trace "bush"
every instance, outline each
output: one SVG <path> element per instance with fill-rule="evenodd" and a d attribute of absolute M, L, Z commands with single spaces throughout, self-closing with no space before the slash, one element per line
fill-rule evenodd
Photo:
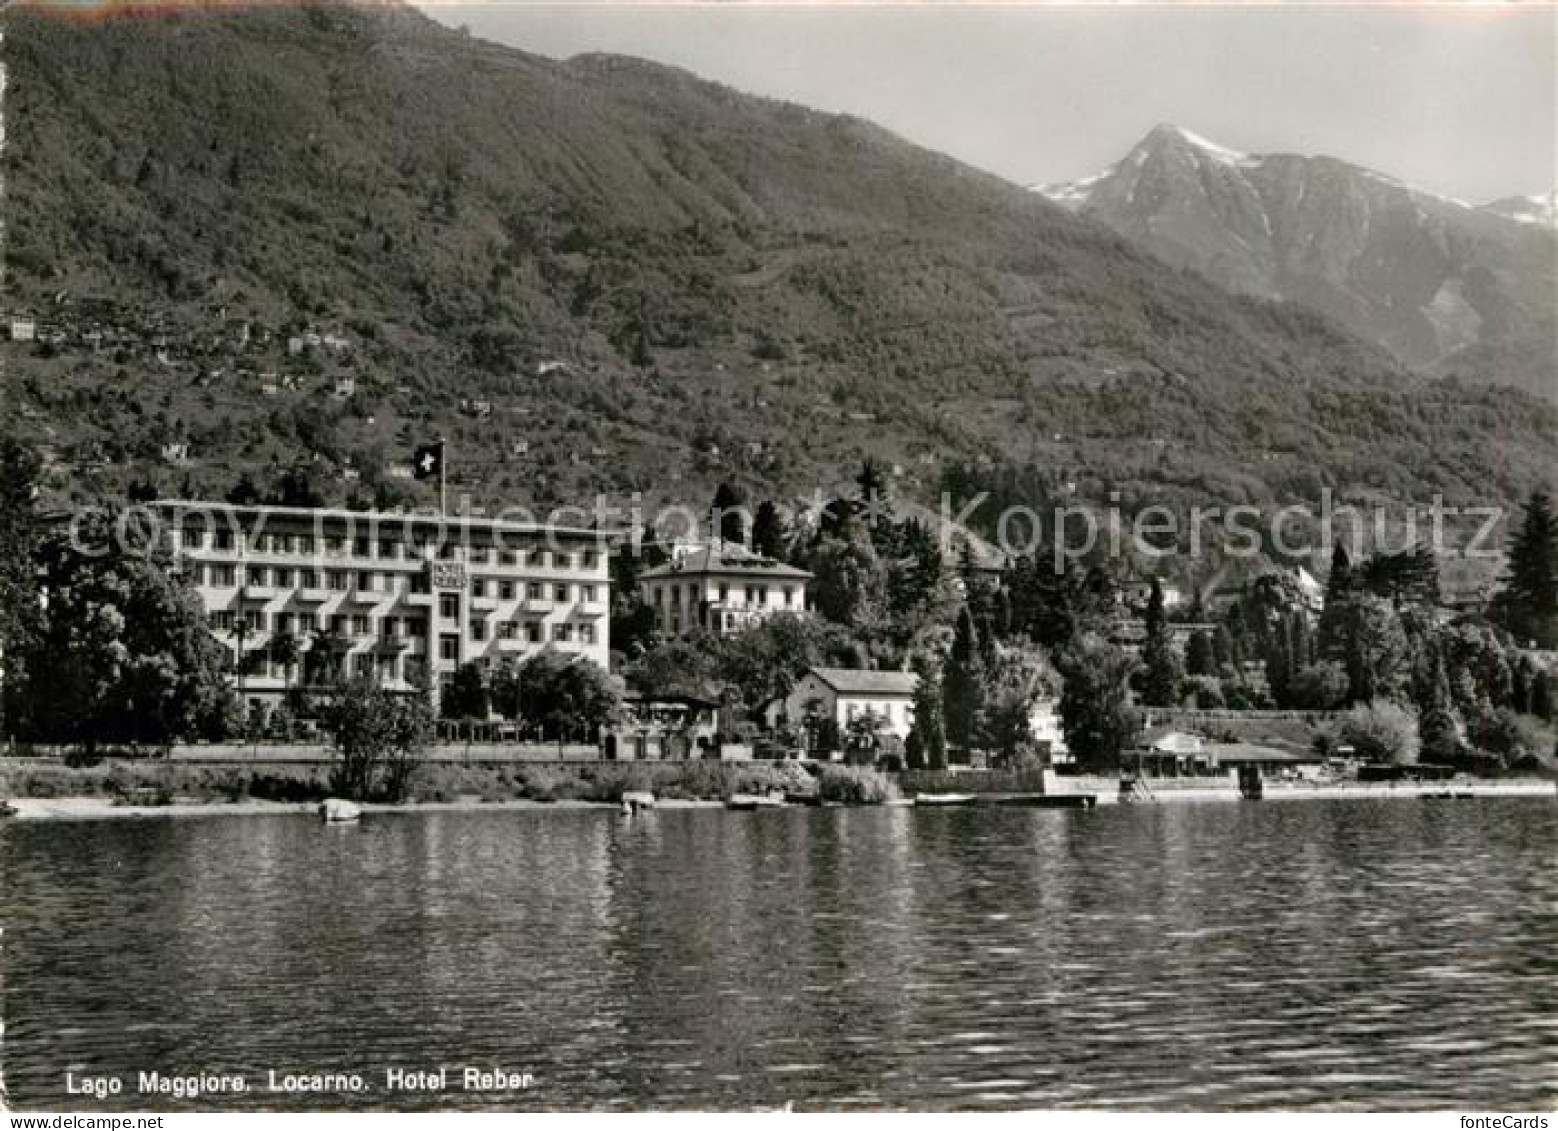
<path fill-rule="evenodd" d="M 1315 710 L 1329 710 L 1338 706 L 1345 701 L 1350 686 L 1345 667 L 1336 661 L 1322 661 L 1302 668 L 1294 677 L 1292 689 L 1293 702 L 1300 708 Z"/>
<path fill-rule="evenodd" d="M 854 805 L 881 804 L 898 797 L 897 785 L 884 774 L 869 768 L 837 766 L 827 766 L 822 771 L 818 785 L 818 792 L 823 801 Z"/>
<path fill-rule="evenodd" d="M 1418 720 L 1413 712 L 1389 700 L 1375 700 L 1354 708 L 1342 719 L 1337 734 L 1340 743 L 1351 745 L 1362 760 L 1370 762 L 1387 762 L 1400 765 L 1409 765 L 1417 763 L 1420 747 Z"/>

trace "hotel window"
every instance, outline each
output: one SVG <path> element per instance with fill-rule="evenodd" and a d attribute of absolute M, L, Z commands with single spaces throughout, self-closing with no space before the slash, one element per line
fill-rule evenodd
<path fill-rule="evenodd" d="M 471 635 L 472 639 L 478 642 L 485 642 L 487 638 L 487 628 L 485 620 L 480 619 L 472 620 L 471 627 Z"/>
<path fill-rule="evenodd" d="M 377 588 L 376 576 L 372 571 L 360 571 L 357 573 L 356 584 L 358 591 L 371 592 Z"/>
<path fill-rule="evenodd" d="M 294 552 L 295 544 L 295 538 L 292 534 L 275 536 L 273 545 L 282 553 L 290 554 Z"/>
<path fill-rule="evenodd" d="M 333 591 L 344 591 L 347 587 L 345 571 L 331 570 L 327 572 L 327 580 L 328 588 Z"/>
<path fill-rule="evenodd" d="M 527 622 L 525 627 L 526 629 L 526 641 L 532 643 L 539 643 L 542 639 L 542 625 L 538 622 Z"/>
<path fill-rule="evenodd" d="M 437 556 L 442 560 L 451 560 L 455 558 L 456 554 L 456 548 L 454 544 L 445 542 L 438 547 Z"/>
<path fill-rule="evenodd" d="M 396 668 L 398 660 L 392 656 L 379 658 L 379 678 L 382 683 L 394 682 L 397 678 Z"/>
<path fill-rule="evenodd" d="M 656 587 L 651 590 L 652 602 L 656 607 L 662 606 L 664 593 L 661 588 Z"/>
<path fill-rule="evenodd" d="M 330 537 L 325 539 L 325 551 L 328 556 L 341 556 L 344 551 L 344 540 L 338 537 Z"/>
<path fill-rule="evenodd" d="M 268 572 L 265 567 L 249 567 L 246 571 L 246 578 L 247 584 L 255 586 L 264 586 L 267 584 Z"/>
<path fill-rule="evenodd" d="M 383 560 L 396 560 L 400 556 L 398 552 L 399 547 L 397 543 L 386 540 L 380 540 L 378 547 L 378 557 Z"/>
<path fill-rule="evenodd" d="M 571 642 L 573 634 L 573 626 L 568 623 L 560 623 L 552 625 L 552 637 L 554 641 L 561 642 Z"/>
<path fill-rule="evenodd" d="M 412 576 L 410 589 L 413 594 L 426 594 L 430 592 L 429 580 L 426 575 L 420 574 Z"/>
<path fill-rule="evenodd" d="M 593 603 L 596 599 L 596 587 L 593 585 L 583 585 L 580 590 L 581 600 L 587 603 Z"/>
<path fill-rule="evenodd" d="M 370 541 L 366 538 L 356 538 L 353 543 L 353 555 L 360 558 L 368 558 L 371 554 Z"/>
<path fill-rule="evenodd" d="M 346 615 L 340 614 L 330 616 L 329 624 L 330 632 L 338 636 L 345 635 L 348 625 L 348 619 Z"/>
<path fill-rule="evenodd" d="M 182 528 L 182 546 L 186 549 L 202 549 L 205 544 L 205 533 L 203 528 L 196 526 Z"/>
<path fill-rule="evenodd" d="M 315 543 L 312 536 L 305 535 L 298 537 L 297 544 L 297 553 L 304 555 L 312 555 L 315 551 Z"/>
<path fill-rule="evenodd" d="M 455 635 L 443 635 L 440 639 L 440 658 L 447 661 L 457 660 L 459 655 L 459 638 Z"/>
<path fill-rule="evenodd" d="M 722 604 L 728 600 L 728 583 L 721 582 L 718 586 L 718 599 Z"/>
<path fill-rule="evenodd" d="M 480 547 L 473 547 L 470 554 L 470 561 L 479 564 L 488 564 L 491 559 L 491 551 L 489 547 L 482 546 Z"/>
<path fill-rule="evenodd" d="M 513 599 L 515 591 L 514 582 L 505 580 L 499 582 L 499 595 L 502 600 L 508 601 Z"/>
<path fill-rule="evenodd" d="M 785 607 L 791 607 L 793 603 L 794 592 L 793 587 L 786 586 L 783 590 L 783 598 Z"/>
<path fill-rule="evenodd" d="M 317 615 L 311 612 L 306 612 L 297 614 L 297 620 L 299 632 L 304 633 L 311 633 L 317 630 L 319 621 L 318 623 Z"/>
<path fill-rule="evenodd" d="M 518 565 L 518 554 L 512 550 L 505 550 L 501 552 L 500 561 L 503 566 L 513 567 Z"/>
<path fill-rule="evenodd" d="M 486 580 L 483 578 L 473 578 L 471 585 L 471 592 L 473 597 L 478 598 L 486 597 Z"/>
<path fill-rule="evenodd" d="M 293 572 L 290 568 L 278 567 L 273 571 L 274 583 L 278 588 L 291 588 L 293 580 Z"/>
<path fill-rule="evenodd" d="M 529 582 L 527 585 L 527 598 L 531 600 L 539 600 L 542 598 L 543 588 L 541 584 L 537 582 Z"/>
<path fill-rule="evenodd" d="M 214 549 L 221 550 L 229 551 L 233 548 L 234 540 L 232 532 L 225 530 L 220 530 L 215 532 L 214 539 Z"/>
<path fill-rule="evenodd" d="M 439 603 L 440 616 L 444 619 L 454 619 L 458 617 L 458 598 L 456 594 L 440 594 Z"/>
<path fill-rule="evenodd" d="M 359 614 L 352 616 L 351 621 L 353 636 L 365 636 L 369 635 L 369 625 L 368 618 L 364 615 Z"/>
<path fill-rule="evenodd" d="M 572 554 L 567 554 L 562 553 L 555 555 L 557 568 L 568 569 L 572 569 L 574 564 L 574 558 Z"/>
<path fill-rule="evenodd" d="M 354 664 L 358 677 L 367 678 L 372 676 L 374 671 L 375 659 L 371 654 L 362 654 L 354 657 Z"/>
<path fill-rule="evenodd" d="M 277 615 L 277 632 L 280 634 L 289 634 L 293 631 L 294 618 L 294 614 L 283 612 Z"/>
<path fill-rule="evenodd" d="M 593 550 L 583 553 L 581 565 L 583 569 L 592 570 L 597 566 L 598 559 L 597 555 Z"/>
<path fill-rule="evenodd" d="M 319 588 L 319 579 L 318 572 L 312 569 L 299 570 L 299 587 L 305 589 L 311 590 Z"/>
<path fill-rule="evenodd" d="M 235 584 L 235 568 L 230 565 L 216 565 L 211 567 L 211 585 L 230 587 Z"/>
<path fill-rule="evenodd" d="M 394 640 L 399 634 L 400 620 L 395 617 L 385 617 L 381 624 L 381 634 L 383 639 L 388 640 Z"/>
<path fill-rule="evenodd" d="M 566 602 L 569 597 L 569 587 L 565 584 L 558 584 L 553 587 L 553 597 L 556 602 Z"/>
<path fill-rule="evenodd" d="M 514 639 L 515 633 L 515 625 L 511 622 L 500 622 L 498 629 L 498 635 L 500 640 L 510 640 Z"/>
<path fill-rule="evenodd" d="M 591 644 L 595 644 L 595 627 L 591 624 L 584 624 L 579 626 L 579 638 L 582 643 Z"/>
<path fill-rule="evenodd" d="M 232 630 L 234 622 L 233 613 L 224 609 L 210 613 L 209 622 L 213 630 L 219 632 L 227 632 Z"/>

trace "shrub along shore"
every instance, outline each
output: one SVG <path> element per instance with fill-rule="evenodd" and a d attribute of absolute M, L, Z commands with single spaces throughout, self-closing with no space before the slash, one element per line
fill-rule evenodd
<path fill-rule="evenodd" d="M 700 762 L 592 763 L 427 764 L 419 768 L 410 785 L 409 805 L 463 802 L 620 804 L 624 793 L 645 790 L 666 801 L 719 802 L 734 794 L 786 794 L 848 804 L 878 804 L 898 796 L 890 777 L 870 769 L 834 766 L 811 769 L 797 762 Z M 276 763 L 256 765 L 208 765 L 162 761 L 110 761 L 90 768 L 15 760 L 0 765 L 0 799 L 95 799 L 97 806 L 144 807 L 230 806 L 245 803 L 311 804 L 331 795 L 329 763 Z"/>

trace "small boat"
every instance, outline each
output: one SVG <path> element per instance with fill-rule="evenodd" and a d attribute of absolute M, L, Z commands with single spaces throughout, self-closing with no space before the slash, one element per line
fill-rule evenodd
<path fill-rule="evenodd" d="M 355 803 L 344 799 L 329 798 L 320 803 L 319 813 L 325 824 L 345 824 L 359 822 L 361 815 L 361 807 Z"/>
<path fill-rule="evenodd" d="M 993 805 L 1042 808 L 1092 808 L 1096 803 L 1096 795 L 1090 794 L 1018 794 L 1002 796 L 992 799 Z"/>
<path fill-rule="evenodd" d="M 649 791 L 625 791 L 622 796 L 622 812 L 626 815 L 632 815 L 642 810 L 655 808 L 656 800 L 654 794 Z"/>
<path fill-rule="evenodd" d="M 785 808 L 786 802 L 782 796 L 747 794 L 737 793 L 727 797 L 725 801 L 725 808 L 736 811 L 754 811 L 760 809 Z"/>
<path fill-rule="evenodd" d="M 11 817 L 15 815 L 20 811 L 4 799 L 0 799 L 0 819 Z"/>
<path fill-rule="evenodd" d="M 945 793 L 933 794 L 921 793 L 915 795 L 914 802 L 915 806 L 960 806 L 973 804 L 977 798 L 971 794 Z"/>

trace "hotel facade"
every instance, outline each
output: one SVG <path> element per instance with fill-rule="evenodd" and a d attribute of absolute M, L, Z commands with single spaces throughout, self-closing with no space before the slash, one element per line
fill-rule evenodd
<path fill-rule="evenodd" d="M 406 691 L 427 685 L 442 691 L 461 664 L 519 662 L 547 648 L 609 667 L 609 593 L 606 535 L 594 530 L 484 518 L 166 501 L 148 504 L 162 519 L 181 572 L 192 580 L 217 638 L 232 652 L 241 692 L 251 702 L 281 699 L 291 687 L 305 686 L 326 665 L 333 674 L 374 679 L 389 690 Z"/>

